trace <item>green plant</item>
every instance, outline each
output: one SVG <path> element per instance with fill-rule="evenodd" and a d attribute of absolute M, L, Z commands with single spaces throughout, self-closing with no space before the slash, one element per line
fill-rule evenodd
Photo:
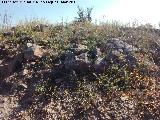
<path fill-rule="evenodd" d="M 77 13 L 79 17 L 75 19 L 79 20 L 77 21 L 79 22 L 83 22 L 87 21 L 91 22 L 92 18 L 91 17 L 91 13 L 93 9 L 94 8 L 87 8 L 87 10 L 85 11 L 81 8 L 78 6 L 77 9 L 78 7 L 78 12 Z"/>
<path fill-rule="evenodd" d="M 45 93 L 45 86 L 43 85 L 36 85 L 35 91 L 39 93 Z"/>

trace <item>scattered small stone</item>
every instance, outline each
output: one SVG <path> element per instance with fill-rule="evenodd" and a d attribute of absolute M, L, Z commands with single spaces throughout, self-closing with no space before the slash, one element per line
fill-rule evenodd
<path fill-rule="evenodd" d="M 22 74 L 25 75 L 27 75 L 29 71 L 26 69 L 24 69 Z"/>
<path fill-rule="evenodd" d="M 27 89 L 27 85 L 23 83 L 21 83 L 20 86 L 21 86 L 26 89 Z"/>
<path fill-rule="evenodd" d="M 129 96 L 125 95 L 127 94 L 122 94 L 122 96 L 120 97 L 122 101 L 125 101 L 129 99 Z"/>

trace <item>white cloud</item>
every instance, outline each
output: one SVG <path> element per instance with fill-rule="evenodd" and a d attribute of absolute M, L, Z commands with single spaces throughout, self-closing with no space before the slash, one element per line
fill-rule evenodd
<path fill-rule="evenodd" d="M 141 22 L 143 23 L 147 23 L 158 24 L 160 21 L 160 9 L 159 4 L 160 6 L 160 0 L 113 0 L 112 4 L 110 6 L 103 10 L 98 13 L 97 12 L 96 18 L 101 18 L 105 15 L 107 20 L 108 19 L 119 20 L 123 22 L 127 22 L 131 21 L 131 22 L 135 20 L 136 19 Z"/>

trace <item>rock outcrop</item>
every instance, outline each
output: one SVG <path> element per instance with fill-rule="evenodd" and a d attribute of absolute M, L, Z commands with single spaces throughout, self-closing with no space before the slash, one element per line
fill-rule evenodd
<path fill-rule="evenodd" d="M 10 56 L 9 51 L 4 47 L 6 46 L 1 45 L 0 48 L 0 62 L 1 60 L 0 65 L 0 79 L 3 79 L 7 77 L 16 72 L 21 71 L 22 66 L 23 62 L 28 61 L 33 61 L 39 58 L 43 57 L 44 53 L 44 52 L 41 47 L 35 44 L 29 43 L 25 44 L 27 45 L 22 45 L 22 47 L 20 48 L 16 48 L 17 52 L 14 56 L 14 54 Z"/>
<path fill-rule="evenodd" d="M 53 72 L 53 75 L 56 79 L 55 75 L 59 80 L 59 77 L 65 77 L 66 75 L 74 72 L 76 75 L 85 76 L 83 75 L 96 74 L 100 74 L 104 73 L 106 69 L 108 69 L 112 64 L 116 65 L 120 68 L 121 68 L 125 65 L 127 65 L 129 69 L 133 70 L 135 68 L 138 66 L 139 60 L 136 55 L 136 53 L 141 52 L 139 49 L 131 45 L 130 45 L 123 41 L 122 40 L 113 38 L 113 39 L 108 40 L 104 43 L 97 44 L 93 49 L 89 50 L 84 49 L 77 46 L 82 46 L 78 44 L 76 46 L 75 43 L 70 45 L 71 47 L 66 50 L 66 51 L 62 56 L 63 59 L 60 59 L 60 63 L 58 68 L 60 69 L 56 70 L 52 70 L 57 72 Z M 61 74 L 64 73 L 66 73 L 65 74 Z"/>
<path fill-rule="evenodd" d="M 53 79 L 64 79 L 64 77 L 69 76 L 69 75 L 74 73 L 77 77 L 89 76 L 90 77 L 96 75 L 96 76 L 103 73 L 114 64 L 115 65 L 119 68 L 123 68 L 126 64 L 128 68 L 132 70 L 138 66 L 139 64 L 139 57 L 140 59 L 143 57 L 135 55 L 142 52 L 139 49 L 119 39 L 113 38 L 105 41 L 107 42 L 99 43 L 88 50 L 86 46 L 79 43 L 73 42 L 71 42 L 70 47 L 65 50 L 63 54 L 57 56 L 56 59 L 53 64 L 52 75 Z M 22 68 L 22 63 L 25 64 L 24 62 L 33 62 L 38 59 L 44 58 L 46 54 L 44 53 L 46 52 L 41 46 L 31 43 L 27 42 L 29 43 L 21 45 L 17 49 L 17 54 L 13 55 L 10 59 L 11 60 L 2 60 L 8 55 L 7 51 L 3 45 L 0 46 L 1 59 L 0 66 L 0 78 L 2 79 L 18 71 Z M 144 61 L 148 65 L 153 64 L 149 59 Z M 158 62 L 156 58 L 155 57 L 155 61 L 157 66 L 159 61 Z M 156 51 L 157 57 L 160 53 Z M 155 49 L 159 51 L 159 48 Z"/>

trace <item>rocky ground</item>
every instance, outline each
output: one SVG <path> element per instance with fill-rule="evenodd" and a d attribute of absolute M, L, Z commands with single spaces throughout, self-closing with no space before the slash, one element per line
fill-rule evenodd
<path fill-rule="evenodd" d="M 32 37 L 24 36 L 18 39 L 23 42 L 17 44 L 7 40 L 0 43 L 0 119 L 5 120 L 36 120 L 69 119 L 96 120 L 100 119 L 109 120 L 113 119 L 122 120 L 158 120 L 160 115 L 159 111 L 160 103 L 159 99 L 160 63 L 160 44 L 155 42 L 151 43 L 154 47 L 147 52 L 143 49 L 141 49 L 130 44 L 122 38 L 110 38 L 96 44 L 89 49 L 84 45 L 76 41 L 71 41 L 68 46 L 63 52 L 59 53 L 45 47 L 32 42 Z M 9 33 L 5 34 L 6 37 Z"/>

